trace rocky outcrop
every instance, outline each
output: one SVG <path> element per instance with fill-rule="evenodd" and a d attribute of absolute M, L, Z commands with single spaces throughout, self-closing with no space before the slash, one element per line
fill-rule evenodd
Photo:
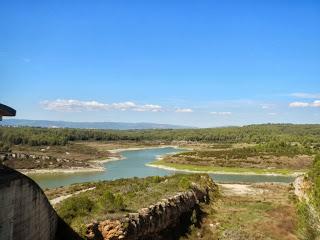
<path fill-rule="evenodd" d="M 174 230 L 176 233 L 182 227 L 186 227 L 186 224 L 191 223 L 191 216 L 199 217 L 197 211 L 200 202 L 208 202 L 210 199 L 210 191 L 216 191 L 217 189 L 216 185 L 212 182 L 209 185 L 203 188 L 193 183 L 192 189 L 189 191 L 178 193 L 170 198 L 164 199 L 149 207 L 140 209 L 137 213 L 131 213 L 121 219 L 115 220 L 108 220 L 92 223 L 87 226 L 87 232 L 86 237 L 91 240 L 102 239 L 108 239 L 112 240 L 121 239 L 133 240 L 138 239 L 169 239 L 162 234 L 165 231 Z"/>

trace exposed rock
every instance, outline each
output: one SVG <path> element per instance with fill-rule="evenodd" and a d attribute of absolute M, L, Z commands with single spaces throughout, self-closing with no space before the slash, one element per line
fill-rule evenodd
<path fill-rule="evenodd" d="M 62 168 L 83 167 L 95 167 L 99 164 L 91 165 L 85 161 L 71 160 L 63 158 L 57 158 L 53 156 L 45 155 L 38 155 L 25 153 L 21 153 L 0 153 L 0 163 L 9 167 L 16 169 L 36 169 L 55 168 L 64 167 Z"/>
<path fill-rule="evenodd" d="M 209 192 L 218 190 L 216 186 L 210 178 L 211 182 L 205 187 L 201 187 L 195 184 L 192 185 L 192 190 L 179 193 L 167 199 L 163 199 L 155 204 L 148 207 L 140 209 L 137 213 L 131 213 L 118 220 L 107 220 L 87 225 L 87 231 L 86 238 L 93 240 L 101 239 L 108 240 L 124 239 L 128 240 L 145 239 L 166 239 L 160 237 L 159 233 L 169 228 L 173 229 L 179 226 L 183 220 L 184 216 L 191 216 L 185 214 L 192 213 L 198 206 L 199 202 L 208 202 L 210 198 Z"/>

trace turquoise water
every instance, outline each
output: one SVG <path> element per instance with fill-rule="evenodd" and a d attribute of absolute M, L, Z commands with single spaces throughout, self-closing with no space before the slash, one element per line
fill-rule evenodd
<path fill-rule="evenodd" d="M 145 166 L 145 164 L 149 163 L 155 160 L 157 156 L 175 153 L 182 151 L 171 147 L 160 148 L 137 150 L 124 151 L 120 154 L 126 159 L 104 163 L 106 170 L 102 172 L 72 173 L 73 174 L 39 174 L 29 176 L 32 178 L 44 189 L 68 185 L 75 183 L 104 180 L 111 180 L 121 178 L 156 176 L 154 175 L 162 176 L 176 173 L 177 172 Z M 216 182 L 278 182 L 289 183 L 293 181 L 294 177 L 280 176 L 261 176 L 257 175 L 211 174 L 211 175 Z"/>

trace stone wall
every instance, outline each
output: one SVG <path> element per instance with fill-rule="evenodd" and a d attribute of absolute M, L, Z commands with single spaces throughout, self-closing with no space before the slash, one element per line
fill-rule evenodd
<path fill-rule="evenodd" d="M 193 213 L 199 214 L 195 211 L 199 208 L 199 202 L 208 202 L 210 199 L 210 192 L 217 191 L 217 187 L 213 182 L 206 188 L 200 188 L 196 185 L 194 185 L 192 190 L 179 193 L 167 199 L 162 200 L 157 203 L 146 208 L 141 209 L 136 213 L 131 213 L 127 216 L 121 219 L 115 220 L 106 220 L 89 224 L 87 227 L 87 239 L 96 240 L 100 239 L 109 240 L 123 239 L 127 240 L 146 239 L 173 239 L 171 234 L 178 233 L 183 228 L 188 228 L 190 219 Z M 163 234 L 166 230 L 170 234 Z"/>

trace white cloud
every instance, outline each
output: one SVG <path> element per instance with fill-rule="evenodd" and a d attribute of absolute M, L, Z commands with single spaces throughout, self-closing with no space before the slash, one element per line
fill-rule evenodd
<path fill-rule="evenodd" d="M 309 103 L 305 102 L 293 102 L 288 105 L 291 107 L 308 107 L 309 105 Z"/>
<path fill-rule="evenodd" d="M 175 112 L 180 113 L 191 113 L 194 111 L 192 109 L 188 108 L 179 108 L 175 110 Z"/>
<path fill-rule="evenodd" d="M 42 107 L 47 110 L 62 111 L 72 111 L 93 110 L 105 110 L 110 106 L 107 104 L 100 103 L 96 101 L 82 101 L 71 99 L 56 99 L 58 100 L 50 101 L 46 100 L 46 101 L 41 102 Z"/>
<path fill-rule="evenodd" d="M 273 104 L 262 104 L 260 105 L 262 109 L 271 109 L 275 107 L 275 105 Z"/>
<path fill-rule="evenodd" d="M 311 102 L 293 102 L 288 105 L 291 107 L 320 107 L 320 100 L 316 100 L 310 103 Z"/>
<path fill-rule="evenodd" d="M 278 114 L 274 112 L 270 112 L 271 113 L 267 113 L 269 114 L 267 115 L 274 116 Z"/>
<path fill-rule="evenodd" d="M 113 103 L 109 106 L 111 106 L 111 110 L 112 109 L 118 110 L 125 111 L 129 109 L 137 107 L 138 106 L 134 103 L 129 101 L 125 102 L 119 103 Z"/>
<path fill-rule="evenodd" d="M 294 97 L 298 98 L 311 99 L 313 99 L 320 98 L 320 93 L 303 93 L 299 92 L 301 93 L 293 93 L 289 95 Z"/>
<path fill-rule="evenodd" d="M 77 112 L 95 110 L 113 110 L 126 111 L 128 110 L 142 112 L 158 112 L 163 111 L 162 106 L 156 105 L 151 104 L 139 105 L 133 102 L 127 101 L 128 102 L 112 103 L 110 104 L 106 103 L 102 103 L 95 101 L 83 101 L 71 99 L 56 99 L 58 100 L 50 101 L 46 100 L 41 102 L 42 107 L 47 110 L 56 111 L 73 112 Z"/>
<path fill-rule="evenodd" d="M 232 114 L 231 112 L 211 112 L 211 114 L 216 115 L 224 116 L 228 116 Z"/>
<path fill-rule="evenodd" d="M 312 105 L 314 107 L 320 107 L 320 100 L 317 100 L 313 102 Z"/>
<path fill-rule="evenodd" d="M 159 112 L 163 111 L 163 107 L 159 105 L 148 104 L 144 104 L 146 105 L 137 106 L 132 109 L 133 111 L 144 112 L 150 111 L 151 112 Z"/>

